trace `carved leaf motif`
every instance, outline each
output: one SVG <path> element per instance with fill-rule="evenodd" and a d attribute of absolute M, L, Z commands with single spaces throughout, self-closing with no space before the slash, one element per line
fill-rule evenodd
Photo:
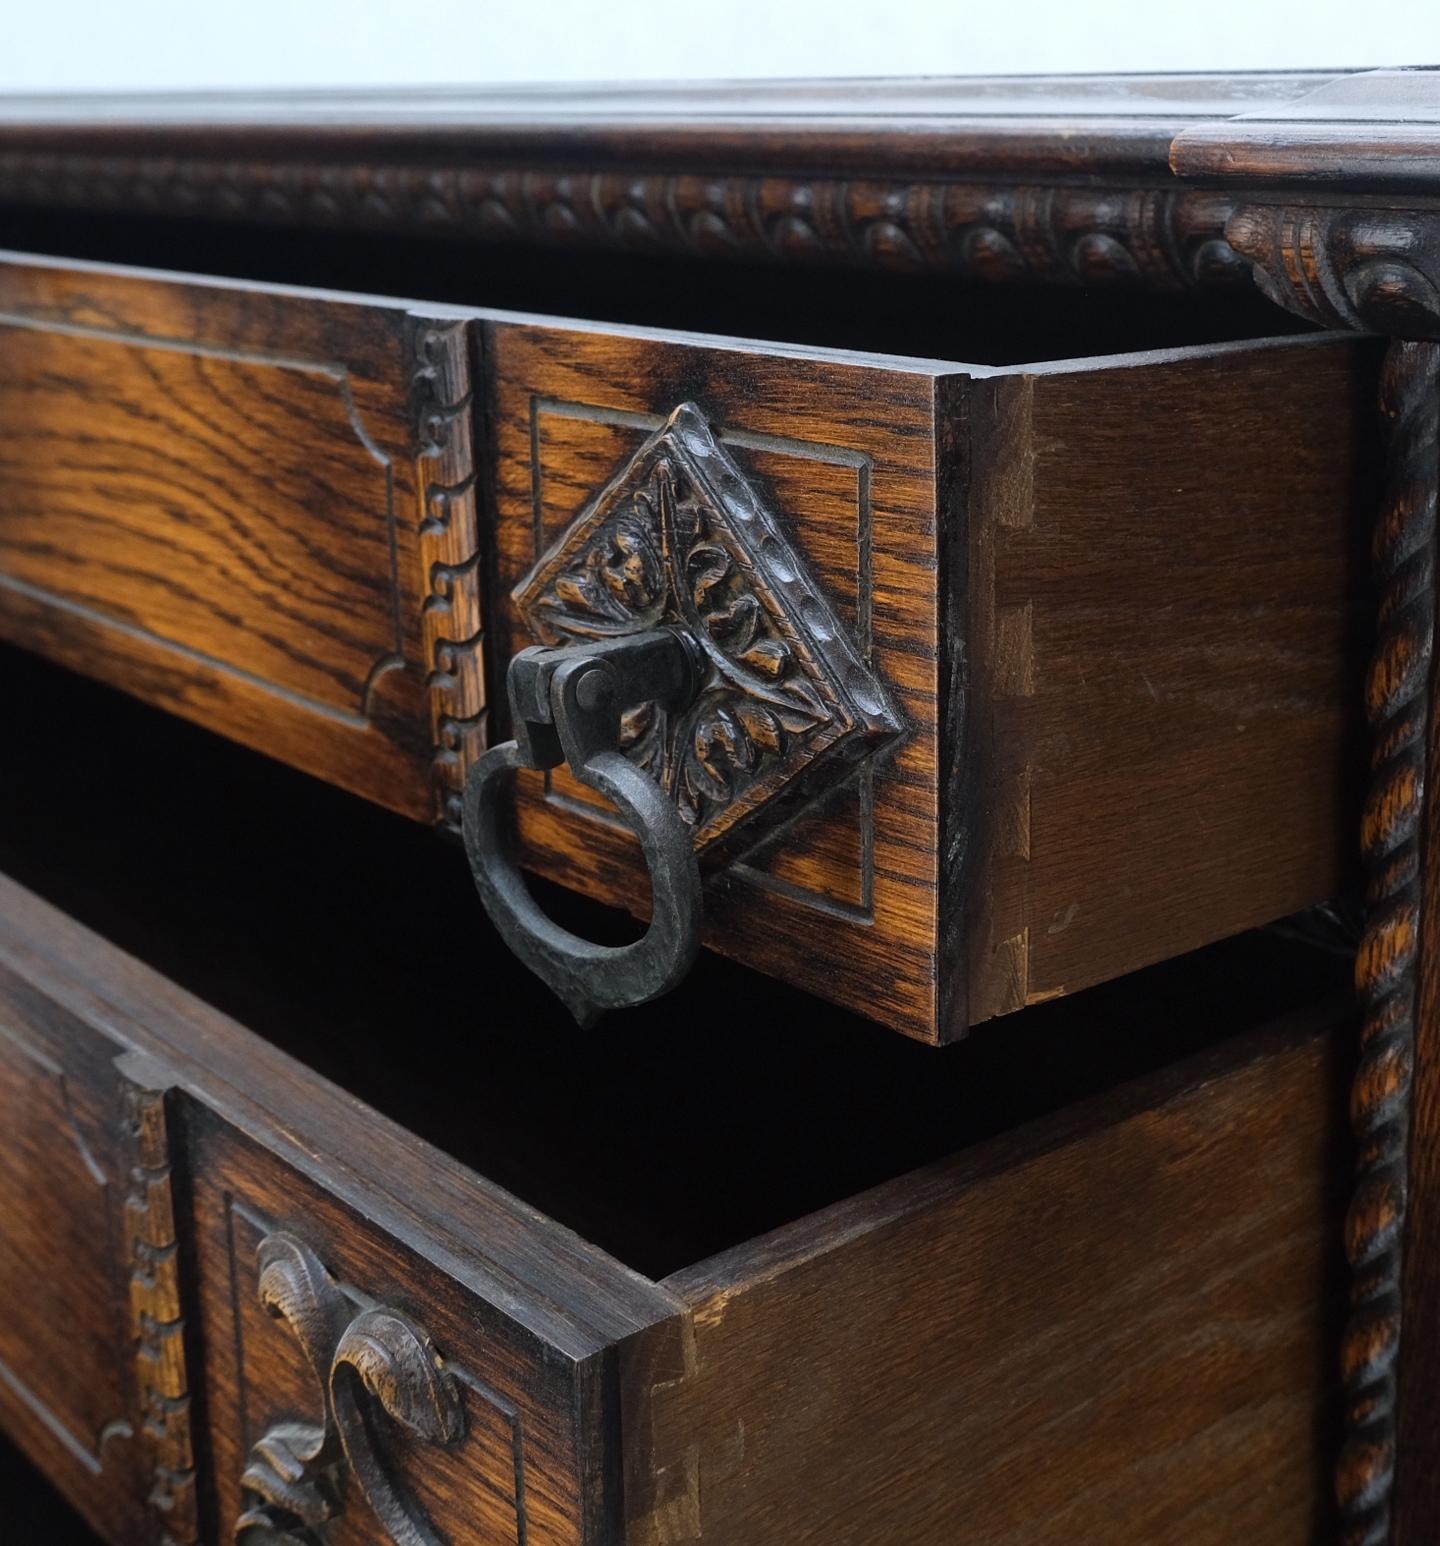
<path fill-rule="evenodd" d="M 336 1506 L 325 1457 L 327 1434 L 324 1426 L 301 1422 L 276 1423 L 256 1444 L 241 1478 L 242 1489 L 262 1501 L 244 1512 L 236 1526 L 236 1538 L 253 1544 L 272 1539 L 308 1539 L 302 1532 L 314 1529 L 333 1516 Z"/>
<path fill-rule="evenodd" d="M 547 644 L 575 643 L 667 625 L 682 628 L 702 646 L 708 671 L 695 701 L 685 713 L 671 715 L 649 704 L 624 716 L 621 749 L 667 788 L 702 848 L 721 837 L 831 749 L 860 737 L 876 746 L 900 728 L 882 689 L 792 549 L 697 409 L 686 403 L 650 438 L 518 587 L 514 597 L 535 636 Z"/>
<path fill-rule="evenodd" d="M 464 1434 L 464 1416 L 456 1386 L 425 1331 L 397 1311 L 372 1307 L 352 1314 L 351 1305 L 314 1253 L 294 1235 L 278 1230 L 260 1242 L 258 1296 L 268 1312 L 288 1326 L 300 1344 L 316 1380 L 324 1423 L 285 1421 L 273 1425 L 254 1446 L 241 1480 L 246 1505 L 235 1527 L 235 1540 L 247 1546 L 314 1546 L 321 1526 L 340 1512 L 334 1472 L 346 1465 L 394 1546 L 434 1546 L 437 1540 L 423 1516 L 391 1481 L 363 1403 L 372 1399 L 413 1436 L 434 1444 L 455 1444 Z"/>
<path fill-rule="evenodd" d="M 596 534 L 596 539 L 571 566 L 555 576 L 548 591 L 536 599 L 536 608 L 555 613 L 555 628 L 571 637 L 592 637 L 598 632 L 627 631 L 631 631 L 634 619 L 657 618 L 664 604 L 666 584 L 662 556 L 647 526 L 647 508 L 639 500 Z"/>
<path fill-rule="evenodd" d="M 463 1415 L 452 1379 L 442 1373 L 433 1344 L 423 1331 L 394 1311 L 374 1309 L 361 1312 L 350 1322 L 335 1351 L 332 1371 L 348 1365 L 389 1416 L 416 1436 L 431 1443 L 446 1444 L 457 1442 L 464 1432 Z"/>

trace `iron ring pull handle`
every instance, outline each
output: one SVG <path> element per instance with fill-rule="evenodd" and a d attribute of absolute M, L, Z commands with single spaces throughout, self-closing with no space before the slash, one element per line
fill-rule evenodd
<path fill-rule="evenodd" d="M 680 630 L 663 627 L 591 644 L 524 649 L 511 660 L 506 680 L 516 738 L 484 752 L 468 771 L 463 800 L 463 836 L 469 863 L 483 906 L 511 951 L 558 995 L 583 1027 L 608 1009 L 646 1002 L 676 987 L 692 965 L 700 944 L 702 903 L 700 875 L 690 831 L 666 791 L 620 751 L 620 720 L 626 709 L 651 701 L 675 711 L 693 700 L 703 675 L 698 648 Z M 517 863 L 503 811 L 505 790 L 516 769 L 550 769 L 563 764 L 614 807 L 638 839 L 651 880 L 652 916 L 647 932 L 634 943 L 612 948 L 577 936 L 551 920 L 535 901 Z"/>

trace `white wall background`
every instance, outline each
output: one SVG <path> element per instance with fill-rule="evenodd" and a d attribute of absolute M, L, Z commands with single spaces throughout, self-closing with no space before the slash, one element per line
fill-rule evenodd
<path fill-rule="evenodd" d="M 0 0 L 0 91 L 441 83 L 787 76 L 1326 67 L 1440 63 L 1440 0 L 1386 0 L 1369 7 L 1347 0 L 988 0 L 982 5 L 959 0 L 502 0 L 45 0 Z"/>

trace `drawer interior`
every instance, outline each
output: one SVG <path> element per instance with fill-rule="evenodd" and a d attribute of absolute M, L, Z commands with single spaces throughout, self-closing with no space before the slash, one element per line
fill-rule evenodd
<path fill-rule="evenodd" d="M 966 285 L 946 276 L 657 256 L 630 252 L 473 245 L 457 241 L 0 208 L 0 246 L 117 264 L 572 317 L 591 320 L 1000 366 L 1311 332 L 1243 282 L 1174 293 L 1119 286 Z"/>
<path fill-rule="evenodd" d="M 711 956 L 675 995 L 579 1033 L 557 1003 L 509 959 L 485 923 L 459 852 L 416 826 L 103 688 L 11 650 L 0 655 L 13 712 L 0 763 L 0 869 L 460 1160 L 652 1278 L 660 1278 L 840 1199 L 1267 1021 L 1344 1003 L 1350 970 L 1343 944 L 1297 939 L 1295 929 L 1251 934 L 1107 986 L 1022 1012 L 998 1035 L 983 1027 L 947 1050 L 915 1044 Z M 556 891 L 546 895 L 560 917 L 617 937 L 633 925 Z"/>

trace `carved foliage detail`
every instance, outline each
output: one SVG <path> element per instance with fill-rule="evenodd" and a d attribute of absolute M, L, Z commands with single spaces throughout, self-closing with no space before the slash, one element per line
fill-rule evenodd
<path fill-rule="evenodd" d="M 1370 330 L 1410 339 L 1440 337 L 1440 215 L 1430 211 L 1288 205 L 1244 205 L 1233 212 L 1225 228 L 1232 246 L 1253 264 L 1257 284 L 1274 303 L 1324 326 Z"/>
<path fill-rule="evenodd" d="M 357 1312 L 309 1248 L 292 1234 L 280 1230 L 265 1237 L 259 1248 L 259 1298 L 269 1313 L 289 1326 L 314 1376 L 324 1417 L 322 1422 L 287 1421 L 274 1424 L 254 1446 L 241 1480 L 246 1503 L 235 1529 L 235 1539 L 247 1546 L 315 1546 L 322 1526 L 341 1512 L 341 1471 L 351 1476 L 394 1546 L 440 1546 L 440 1537 L 392 1477 L 384 1459 L 371 1412 L 376 1407 L 413 1436 L 428 1443 L 451 1446 L 463 1439 L 465 1428 L 458 1390 L 425 1331 L 400 1312 L 378 1306 Z"/>
<path fill-rule="evenodd" d="M 486 718 L 479 535 L 472 414 L 465 322 L 443 323 L 417 317 L 415 321 L 415 359 L 411 397 L 418 453 L 419 543 L 425 594 L 422 612 L 434 750 L 432 764 L 439 822 L 458 829 L 460 796 L 470 761 L 483 750 Z"/>
<path fill-rule="evenodd" d="M 547 644 L 583 642 L 670 624 L 684 630 L 704 650 L 705 685 L 687 711 L 670 715 L 651 703 L 629 713 L 621 744 L 672 796 L 702 849 L 722 838 L 828 754 L 859 757 L 898 732 L 899 722 L 884 690 L 780 531 L 697 409 L 687 403 L 676 410 L 517 588 L 513 596 L 533 636 Z"/>
<path fill-rule="evenodd" d="M 1015 184 L 931 180 L 897 181 L 778 175 L 706 175 L 623 168 L 607 172 L 545 167 L 217 161 L 196 157 L 105 156 L 15 151 L 0 154 L 0 197 L 8 201 L 312 225 L 455 233 L 476 239 L 949 272 L 980 280 L 1107 283 L 1165 288 L 1243 280 L 1244 267 L 1224 239 L 1225 195 L 1173 186 L 1104 188 L 1085 183 Z"/>
<path fill-rule="evenodd" d="M 164 1093 L 120 1080 L 123 1132 L 128 1160 L 128 1187 L 125 1205 L 126 1234 L 130 1250 L 130 1307 L 136 1346 L 136 1376 L 142 1416 L 141 1435 L 149 1451 L 152 1474 L 149 1504 L 156 1518 L 160 1546 L 196 1546 L 200 1539 L 183 1314 Z"/>

